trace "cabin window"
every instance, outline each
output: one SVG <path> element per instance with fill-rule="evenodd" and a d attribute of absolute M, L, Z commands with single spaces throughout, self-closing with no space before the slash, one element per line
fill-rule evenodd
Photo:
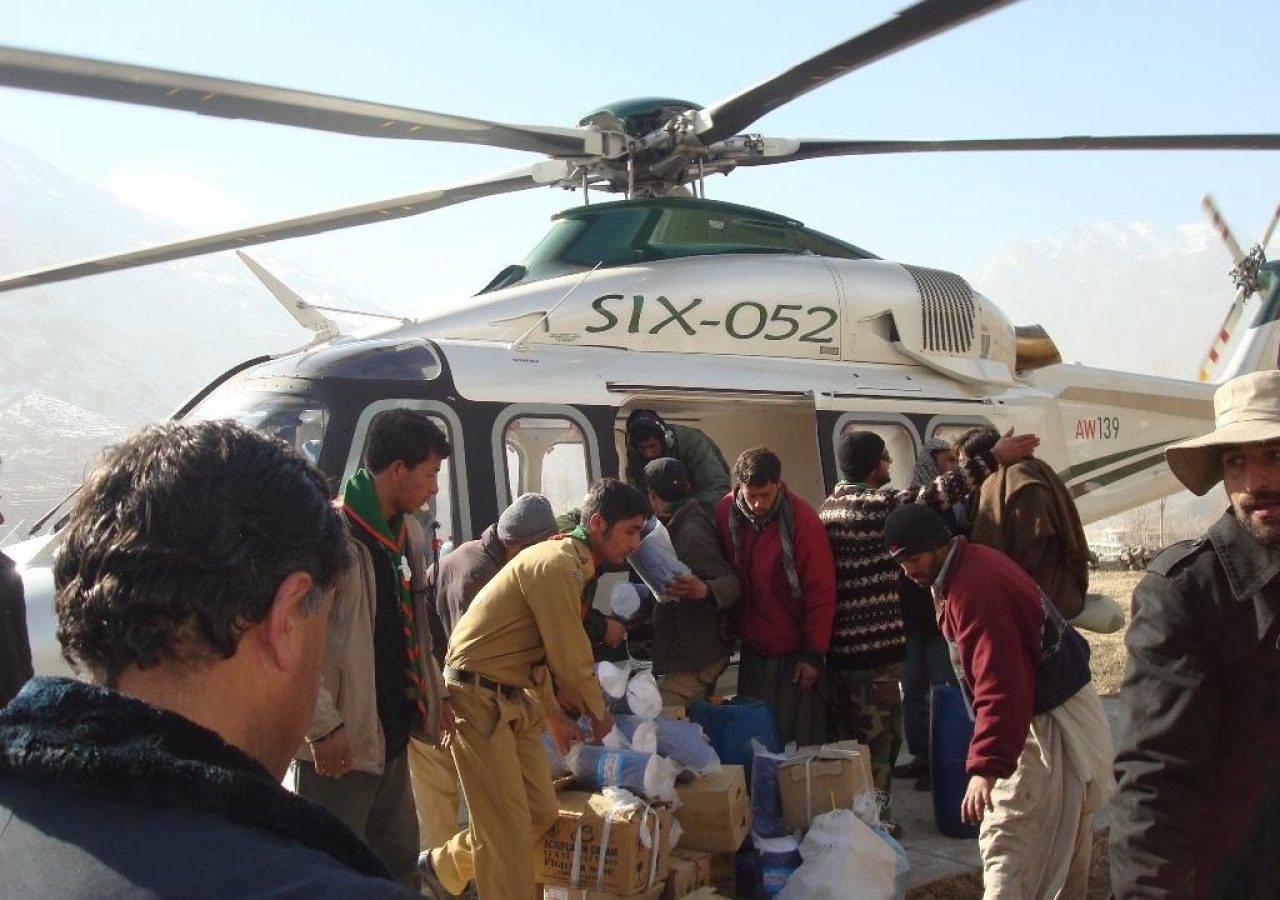
<path fill-rule="evenodd" d="M 370 404 L 361 413 L 356 425 L 346 467 L 339 488 L 362 465 L 370 424 L 377 414 L 389 409 L 404 408 L 422 411 L 445 434 L 452 451 L 450 457 L 443 461 L 438 478 L 438 494 L 415 515 L 430 540 L 433 525 L 439 524 L 434 533 L 446 550 L 471 538 L 469 509 L 464 486 L 459 484 L 458 477 L 466 468 L 458 462 L 466 457 L 461 440 L 461 428 L 452 409 L 434 401 L 407 399 L 386 399 Z M 429 544 L 425 549 L 429 560 L 432 550 Z"/>
<path fill-rule="evenodd" d="M 508 421 L 503 432 L 510 498 L 529 492 L 540 493 L 547 497 L 557 515 L 580 505 L 590 480 L 589 448 L 579 424 L 563 416 L 518 416 Z"/>
<path fill-rule="evenodd" d="M 840 437 L 852 431 L 870 431 L 876 433 L 884 440 L 891 459 L 890 474 L 890 486 L 897 488 L 907 488 L 910 484 L 918 450 L 914 431 L 904 419 L 900 421 L 893 417 L 867 417 L 854 413 L 842 416 L 838 424 L 835 442 L 837 451 Z"/>
<path fill-rule="evenodd" d="M 992 425 L 989 421 L 984 418 L 975 416 L 953 416 L 943 417 L 939 416 L 930 421 L 925 431 L 928 438 L 939 438 L 946 441 L 954 446 L 956 440 L 973 428 Z"/>
<path fill-rule="evenodd" d="M 192 420 L 230 419 L 286 442 L 314 464 L 318 462 L 329 420 L 328 410 L 313 398 L 292 396 L 278 393 L 228 390 L 214 392 L 191 411 L 185 418 Z"/>

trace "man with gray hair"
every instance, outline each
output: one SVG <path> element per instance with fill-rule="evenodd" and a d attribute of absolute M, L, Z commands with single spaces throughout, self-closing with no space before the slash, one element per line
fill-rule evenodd
<path fill-rule="evenodd" d="M 0 866 L 4 896 L 77 898 L 409 898 L 372 851 L 340 821 L 279 784 L 315 707 L 333 589 L 351 563 L 342 517 L 331 504 L 325 477 L 284 444 L 230 421 L 151 425 L 129 439 L 89 478 L 79 495 L 54 566 L 58 635 L 65 657 L 92 680 L 35 677 L 0 714 Z"/>
<path fill-rule="evenodd" d="M 1133 617 L 1126 639 L 1129 656 L 1121 692 L 1117 758 L 1118 792 L 1112 807 L 1111 878 L 1116 900 L 1144 898 L 1260 900 L 1280 896 L 1280 372 L 1265 370 L 1223 383 L 1214 396 L 1216 427 L 1210 434 L 1169 446 L 1165 458 L 1174 475 L 1195 495 L 1204 495 L 1221 480 L 1230 506 L 1200 539 L 1173 544 L 1154 559 L 1133 595 Z"/>
<path fill-rule="evenodd" d="M 550 502 L 542 494 L 526 493 L 517 498 L 501 515 L 497 523 L 486 529 L 479 539 L 465 542 L 431 566 L 426 575 L 427 615 L 437 615 L 441 628 L 440 640 L 432 642 L 437 664 L 443 669 L 447 642 L 457 623 L 481 589 L 512 559 L 526 547 L 544 541 L 557 532 L 557 524 Z M 457 832 L 459 824 L 459 794 L 456 768 L 448 751 L 415 739 L 409 742 L 409 764 L 418 822 L 420 850 L 424 852 L 444 843 Z"/>

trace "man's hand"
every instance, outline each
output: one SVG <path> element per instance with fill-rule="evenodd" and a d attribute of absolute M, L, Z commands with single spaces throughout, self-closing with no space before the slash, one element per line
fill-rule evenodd
<path fill-rule="evenodd" d="M 572 719 L 576 719 L 581 713 L 575 704 L 571 701 L 566 693 L 562 690 L 556 694 L 556 701 L 562 711 Z"/>
<path fill-rule="evenodd" d="M 1014 435 L 1012 427 L 992 448 L 991 453 L 1000 465 L 1006 465 L 1027 457 L 1031 456 L 1040 442 L 1039 438 L 1034 434 Z"/>
<path fill-rule="evenodd" d="M 627 626 L 622 622 L 609 617 L 606 621 L 606 629 L 603 642 L 611 647 L 616 647 L 624 641 L 627 636 Z"/>
<path fill-rule="evenodd" d="M 324 738 L 310 744 L 317 774 L 325 777 L 340 778 L 351 770 L 351 749 L 349 739 L 344 726 L 340 726 Z"/>
<path fill-rule="evenodd" d="M 995 782 L 994 778 L 978 775 L 973 775 L 970 780 L 961 805 L 961 820 L 968 824 L 979 824 L 982 820 L 985 812 L 994 809 L 991 799 L 991 792 Z"/>
<path fill-rule="evenodd" d="M 818 669 L 812 665 L 802 662 L 797 662 L 794 670 L 793 681 L 803 690 L 807 690 L 815 684 L 818 678 Z"/>
<path fill-rule="evenodd" d="M 704 600 L 708 596 L 709 588 L 706 582 L 694 575 L 690 574 L 676 577 L 669 582 L 665 594 L 674 599 L 683 599 Z"/>
<path fill-rule="evenodd" d="M 561 756 L 567 755 L 572 745 L 582 739 L 582 734 L 576 722 L 568 717 L 563 711 L 557 709 L 546 714 L 545 719 L 547 729 L 557 750 Z"/>
<path fill-rule="evenodd" d="M 440 729 L 435 746 L 442 751 L 447 751 L 456 733 L 456 722 L 450 701 L 446 698 L 442 702 L 440 713 Z"/>
<path fill-rule="evenodd" d="M 610 712 L 606 710 L 600 719 L 593 721 L 591 743 L 598 744 L 614 729 L 614 721 Z"/>

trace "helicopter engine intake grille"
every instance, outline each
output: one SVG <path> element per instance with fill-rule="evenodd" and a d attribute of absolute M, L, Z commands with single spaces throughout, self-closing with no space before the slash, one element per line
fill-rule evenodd
<path fill-rule="evenodd" d="M 922 306 L 922 332 L 923 350 L 964 355 L 971 351 L 974 329 L 975 307 L 973 290 L 963 278 L 946 271 L 908 265 L 903 265 L 915 282 Z"/>

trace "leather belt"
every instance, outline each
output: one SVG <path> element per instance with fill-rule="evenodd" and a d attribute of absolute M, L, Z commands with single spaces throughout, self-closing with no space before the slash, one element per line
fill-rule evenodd
<path fill-rule="evenodd" d="M 480 674 L 445 666 L 443 670 L 444 679 L 463 685 L 470 685 L 501 694 L 506 698 L 524 689 L 518 687 L 502 684 Z"/>

